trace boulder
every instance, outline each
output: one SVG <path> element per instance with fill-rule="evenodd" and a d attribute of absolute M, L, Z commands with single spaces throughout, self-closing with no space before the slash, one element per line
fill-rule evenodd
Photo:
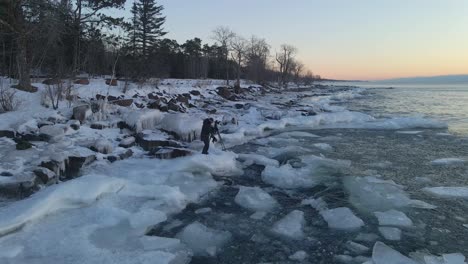
<path fill-rule="evenodd" d="M 17 150 L 24 150 L 32 148 L 33 145 L 29 142 L 27 141 L 21 140 L 17 142 L 16 147 Z"/>
<path fill-rule="evenodd" d="M 244 108 L 244 104 L 237 103 L 234 105 L 236 109 L 243 109 Z"/>
<path fill-rule="evenodd" d="M 106 96 L 100 94 L 96 94 L 95 98 L 98 100 L 105 100 L 106 98 Z"/>
<path fill-rule="evenodd" d="M 232 94 L 228 87 L 218 87 L 217 90 L 217 94 L 225 99 L 227 99 L 231 98 Z"/>
<path fill-rule="evenodd" d="M 136 140 L 137 144 L 141 147 L 146 151 L 151 151 L 152 149 L 164 147 L 173 147 L 178 148 L 182 146 L 176 141 L 166 139 L 166 140 L 161 139 L 157 139 L 145 138 L 145 135 L 141 133 L 137 135 Z"/>
<path fill-rule="evenodd" d="M 159 159 L 174 159 L 176 158 L 188 156 L 193 154 L 191 150 L 180 148 L 175 148 L 165 147 L 163 148 L 156 148 L 151 151 L 150 151 L 149 155 Z"/>
<path fill-rule="evenodd" d="M 124 107 L 128 107 L 132 105 L 133 101 L 133 99 L 119 99 L 121 100 L 117 100 L 110 102 L 113 104 L 118 105 Z"/>
<path fill-rule="evenodd" d="M 52 171 L 44 167 L 38 167 L 33 171 L 36 176 L 41 180 L 43 184 L 47 184 L 56 183 L 58 179 L 56 174 Z"/>
<path fill-rule="evenodd" d="M 190 94 L 196 96 L 198 96 L 202 94 L 200 92 L 196 90 L 192 90 L 191 92 L 190 90 Z"/>
<path fill-rule="evenodd" d="M 106 82 L 105 80 L 106 85 L 115 86 L 119 85 L 118 84 L 118 83 L 117 79 L 106 79 Z"/>
<path fill-rule="evenodd" d="M 90 83 L 89 79 L 78 79 L 74 81 L 74 84 L 85 85 L 89 85 Z"/>
<path fill-rule="evenodd" d="M 159 98 L 159 96 L 153 93 L 149 93 L 147 97 L 150 99 L 154 100 L 158 100 Z"/>
<path fill-rule="evenodd" d="M 77 120 L 70 120 L 67 122 L 67 126 L 68 125 L 74 130 L 79 130 L 80 128 L 80 122 Z"/>
<path fill-rule="evenodd" d="M 48 85 L 56 85 L 61 83 L 61 80 L 56 78 L 50 78 L 52 79 L 47 79 L 42 82 L 43 84 Z"/>
<path fill-rule="evenodd" d="M 129 158 L 133 156 L 133 151 L 130 149 L 126 150 L 124 153 L 120 153 L 118 156 L 120 159 L 121 160 Z"/>
<path fill-rule="evenodd" d="M 68 129 L 68 127 L 63 125 L 46 125 L 48 126 L 44 126 L 39 129 L 39 136 L 44 139 L 42 140 L 49 141 L 58 141 L 63 138 L 65 134 Z"/>
<path fill-rule="evenodd" d="M 106 123 L 100 122 L 94 122 L 96 123 L 92 123 L 90 127 L 90 128 L 98 130 L 101 130 L 109 127 L 110 126 Z"/>
<path fill-rule="evenodd" d="M 135 137 L 129 137 L 122 139 L 120 143 L 119 142 L 119 147 L 128 148 L 129 148 L 135 145 L 136 141 Z"/>
<path fill-rule="evenodd" d="M 16 134 L 14 130 L 0 130 L 0 138 L 3 137 L 11 138 L 15 138 L 15 134 Z"/>
<path fill-rule="evenodd" d="M 81 122 L 82 124 L 84 121 L 90 113 L 91 107 L 91 106 L 87 104 L 85 105 L 77 106 L 73 108 L 73 114 L 72 118 Z"/>
<path fill-rule="evenodd" d="M 109 140 L 105 139 L 98 139 L 100 140 L 96 140 L 92 146 L 90 148 L 91 150 L 104 154 L 108 154 L 112 153 L 113 149 L 113 145 L 112 144 Z"/>
<path fill-rule="evenodd" d="M 189 98 L 185 96 L 179 94 L 178 96 L 177 94 L 177 98 L 176 100 L 181 103 L 188 104 L 189 102 Z"/>

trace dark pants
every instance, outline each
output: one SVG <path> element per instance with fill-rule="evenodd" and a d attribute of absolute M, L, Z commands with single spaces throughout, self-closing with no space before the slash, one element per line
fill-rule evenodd
<path fill-rule="evenodd" d="M 202 153 L 203 154 L 208 154 L 209 144 L 210 146 L 210 141 L 209 137 L 203 137 L 202 140 L 204 143 L 204 147 Z"/>

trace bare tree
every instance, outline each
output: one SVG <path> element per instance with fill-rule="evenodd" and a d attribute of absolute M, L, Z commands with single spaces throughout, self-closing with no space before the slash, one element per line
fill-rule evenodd
<path fill-rule="evenodd" d="M 237 66 L 237 71 L 236 69 L 237 75 L 237 79 L 236 86 L 240 88 L 240 81 L 241 67 L 245 60 L 248 47 L 248 43 L 245 39 L 240 36 L 236 35 L 231 41 L 231 47 L 232 51 L 231 55 L 233 59 L 236 62 Z"/>
<path fill-rule="evenodd" d="M 301 79 L 301 76 L 304 69 L 304 65 L 302 62 L 298 61 L 294 61 L 292 66 L 291 69 L 294 78 L 294 82 L 298 85 Z"/>
<path fill-rule="evenodd" d="M 291 45 L 286 44 L 282 44 L 281 47 L 280 52 L 276 52 L 276 62 L 278 63 L 279 67 L 279 72 L 280 76 L 279 83 L 280 85 L 287 86 L 288 80 L 288 76 L 291 70 L 291 68 L 295 53 L 297 52 L 297 48 Z"/>
<path fill-rule="evenodd" d="M 248 50 L 246 55 L 247 59 L 248 77 L 255 82 L 260 83 L 265 80 L 266 76 L 266 69 L 268 61 L 270 54 L 270 47 L 265 39 L 259 38 L 253 35 L 249 40 Z"/>
<path fill-rule="evenodd" d="M 226 85 L 230 86 L 229 85 L 229 66 L 228 57 L 229 53 L 230 43 L 235 36 L 235 33 L 232 31 L 227 27 L 220 26 L 213 30 L 213 36 L 212 38 L 217 42 L 218 42 L 223 51 L 223 56 L 225 60 L 224 62 L 225 66 L 226 74 Z"/>

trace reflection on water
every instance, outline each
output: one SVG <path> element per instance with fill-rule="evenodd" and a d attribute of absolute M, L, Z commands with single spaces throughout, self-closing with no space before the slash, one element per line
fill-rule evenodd
<path fill-rule="evenodd" d="M 421 115 L 447 122 L 449 125 L 450 132 L 461 134 L 468 134 L 468 84 L 452 85 L 379 85 L 367 83 L 369 84 L 359 84 L 359 86 L 377 89 L 369 89 L 366 93 L 373 98 L 366 96 L 353 100 L 349 108 L 352 110 L 368 112 L 383 116 L 393 115 L 396 116 L 408 116 Z M 393 89 L 385 89 L 390 87 Z"/>

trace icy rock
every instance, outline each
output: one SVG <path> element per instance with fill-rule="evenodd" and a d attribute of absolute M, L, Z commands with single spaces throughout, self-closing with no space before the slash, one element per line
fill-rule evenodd
<path fill-rule="evenodd" d="M 353 213 L 349 208 L 345 207 L 338 208 L 326 210 L 320 212 L 321 215 L 328 224 L 329 228 L 344 230 L 350 230 L 357 229 L 363 226 L 364 222 Z"/>
<path fill-rule="evenodd" d="M 242 207 L 252 210 L 257 211 L 269 211 L 278 205 L 275 199 L 269 194 L 260 188 L 258 187 L 245 187 L 241 186 L 238 193 L 235 198 L 235 202 Z"/>
<path fill-rule="evenodd" d="M 468 187 L 428 187 L 421 189 L 425 192 L 431 195 L 442 198 L 459 198 L 468 199 Z"/>
<path fill-rule="evenodd" d="M 49 141 L 56 142 L 63 138 L 65 134 L 66 130 L 66 127 L 62 125 L 48 125 L 40 128 L 39 131 L 40 135 L 46 140 Z"/>
<path fill-rule="evenodd" d="M 312 145 L 319 149 L 325 151 L 333 151 L 333 147 L 330 145 L 326 143 L 316 143 Z"/>
<path fill-rule="evenodd" d="M 91 146 L 91 149 L 97 152 L 104 154 L 108 154 L 112 153 L 113 149 L 113 145 L 112 144 L 109 140 L 105 139 L 99 139 L 94 142 L 93 146 Z"/>
<path fill-rule="evenodd" d="M 372 176 L 364 177 L 355 177 L 349 176 L 343 178 L 344 187 L 350 195 L 349 199 L 352 204 L 360 210 L 367 212 L 372 212 L 407 207 L 411 205 L 412 201 L 404 191 L 401 186 L 396 184 L 392 181 L 382 180 Z"/>
<path fill-rule="evenodd" d="M 71 127 L 74 130 L 79 130 L 80 128 L 80 121 L 76 120 L 69 120 L 67 123 L 67 125 Z"/>
<path fill-rule="evenodd" d="M 378 219 L 379 223 L 379 225 L 384 226 L 388 226 L 407 227 L 411 227 L 413 224 L 412 220 L 407 217 L 403 212 L 395 210 L 391 210 L 383 212 L 376 212 L 374 213 L 375 215 Z"/>
<path fill-rule="evenodd" d="M 72 118 L 77 120 L 81 122 L 82 123 L 92 114 L 91 107 L 91 106 L 87 104 L 85 105 L 77 106 L 73 108 L 73 116 Z"/>
<path fill-rule="evenodd" d="M 465 161 L 464 159 L 456 158 L 441 158 L 443 159 L 438 159 L 431 161 L 431 164 L 437 166 L 446 166 L 457 165 L 461 165 L 466 162 Z"/>
<path fill-rule="evenodd" d="M 129 111 L 123 115 L 123 119 L 125 123 L 131 128 L 137 132 L 140 132 L 147 129 L 153 129 L 160 124 L 162 119 L 165 116 L 158 110 L 140 110 L 136 111 Z"/>
<path fill-rule="evenodd" d="M 231 234 L 227 231 L 220 231 L 209 228 L 198 222 L 195 222 L 185 227 L 180 233 L 175 236 L 179 239 L 185 244 L 193 251 L 195 255 L 202 256 L 215 256 L 220 249 L 231 239 Z"/>
<path fill-rule="evenodd" d="M 418 264 L 416 262 L 381 242 L 376 242 L 373 248 L 372 259 L 373 263 L 376 264 Z"/>
<path fill-rule="evenodd" d="M 365 253 L 369 251 L 369 248 L 361 244 L 351 241 L 347 241 L 345 245 L 346 248 L 352 252 L 359 255 Z"/>
<path fill-rule="evenodd" d="M 35 175 L 39 177 L 44 184 L 47 184 L 57 179 L 57 175 L 52 171 L 46 168 L 42 167 L 38 167 L 33 171 Z"/>
<path fill-rule="evenodd" d="M 289 256 L 289 258 L 290 260 L 303 261 L 308 257 L 308 254 L 304 251 L 300 250 L 302 251 L 298 251 L 293 254 L 294 255 Z"/>
<path fill-rule="evenodd" d="M 298 210 L 294 210 L 274 224 L 273 229 L 272 227 L 272 232 L 278 235 L 286 237 L 292 239 L 300 239 L 304 236 L 303 229 L 305 225 L 305 220 L 303 212 Z"/>
<path fill-rule="evenodd" d="M 26 199 L 17 202 L 5 207 L 0 208 L 0 235 L 7 234 L 20 228 L 30 222 L 37 220 L 42 217 L 60 210 L 83 207 L 94 203 L 98 198 L 107 193 L 115 193 L 124 187 L 125 182 L 119 179 L 96 175 L 88 175 L 64 183 L 59 185 L 55 185 L 45 189 L 33 195 Z"/>
<path fill-rule="evenodd" d="M 397 241 L 401 240 L 401 230 L 397 228 L 393 227 L 378 227 L 379 231 L 385 239 L 393 241 Z"/>
<path fill-rule="evenodd" d="M 128 148 L 129 148 L 135 145 L 136 140 L 135 137 L 131 136 L 132 137 L 128 137 L 121 140 L 119 144 L 119 147 Z"/>

